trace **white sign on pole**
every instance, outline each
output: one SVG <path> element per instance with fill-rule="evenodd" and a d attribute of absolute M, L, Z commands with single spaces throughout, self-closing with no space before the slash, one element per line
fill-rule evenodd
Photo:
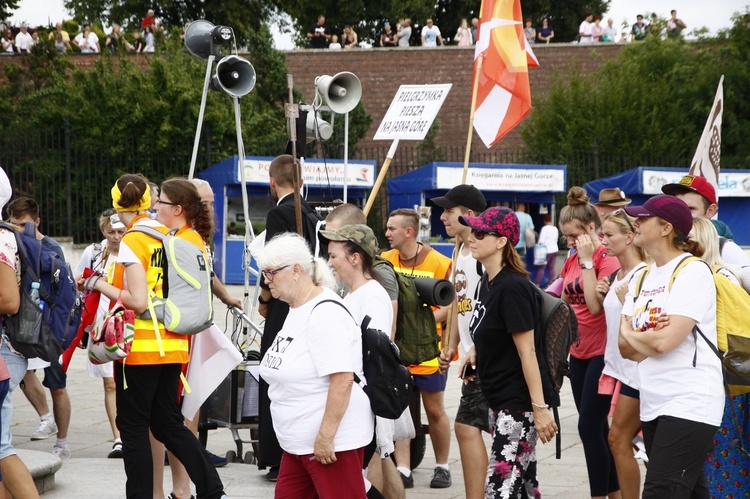
<path fill-rule="evenodd" d="M 494 168 L 472 167 L 468 169 L 466 183 L 474 185 L 480 190 L 497 191 L 542 192 L 565 192 L 565 172 L 563 168 L 548 169 Z M 444 167 L 438 166 L 436 174 L 437 189 L 450 189 L 461 183 L 462 169 L 453 167 Z"/>
<path fill-rule="evenodd" d="M 720 172 L 717 179 L 718 183 L 718 198 L 731 197 L 750 197 L 750 172 L 746 173 L 736 172 Z M 642 176 L 643 194 L 650 195 L 662 194 L 661 187 L 666 184 L 679 183 L 681 179 L 688 171 L 646 170 L 642 170 Z"/>
<path fill-rule="evenodd" d="M 397 92 L 374 137 L 375 140 L 423 140 L 430 128 L 436 116 L 452 87 L 452 84 L 435 84 L 431 85 L 402 85 Z"/>
<path fill-rule="evenodd" d="M 302 179 L 306 185 L 315 186 L 325 186 L 330 185 L 336 187 L 343 187 L 345 177 L 343 160 L 330 160 L 325 161 L 318 159 L 307 159 L 304 163 L 302 169 Z M 349 161 L 349 167 L 346 173 L 347 181 L 350 186 L 371 188 L 374 184 L 375 170 L 374 161 Z M 246 157 L 244 162 L 246 182 L 250 184 L 268 184 L 270 180 L 269 169 L 272 158 L 261 159 Z M 237 181 L 241 178 L 238 164 L 237 173 Z"/>

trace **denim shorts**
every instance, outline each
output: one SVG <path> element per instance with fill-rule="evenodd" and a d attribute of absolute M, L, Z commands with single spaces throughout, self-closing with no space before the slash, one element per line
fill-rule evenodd
<path fill-rule="evenodd" d="M 54 363 L 44 369 L 44 378 L 42 382 L 42 385 L 49 389 L 65 389 L 67 376 L 62 370 L 61 364 Z"/>
<path fill-rule="evenodd" d="M 1 412 L 0 445 L 0 460 L 17 453 L 12 446 L 12 435 L 10 430 L 13 406 L 12 405 L 10 394 L 18 385 L 22 380 L 26 373 L 28 364 L 26 358 L 10 350 L 8 337 L 3 335 L 0 347 L 0 354 L 5 362 L 11 375 L 8 395 L 3 400 Z"/>

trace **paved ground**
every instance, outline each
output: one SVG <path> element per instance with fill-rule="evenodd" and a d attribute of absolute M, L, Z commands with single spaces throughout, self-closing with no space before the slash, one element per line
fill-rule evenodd
<path fill-rule="evenodd" d="M 110 431 L 103 405 L 103 391 L 100 380 L 89 378 L 85 368 L 85 358 L 80 352 L 72 360 L 68 378 L 68 388 L 72 402 L 73 412 L 68 439 L 72 454 L 57 474 L 55 489 L 43 495 L 49 498 L 118 498 L 124 496 L 125 475 L 121 460 L 106 459 L 112 444 Z M 545 497 L 577 499 L 589 497 L 588 483 L 582 447 L 577 434 L 577 415 L 568 384 L 562 394 L 563 403 L 560 409 L 563 453 L 561 461 L 554 458 L 554 443 L 539 447 L 538 454 L 541 491 Z M 453 476 L 453 487 L 441 490 L 429 489 L 429 482 L 435 461 L 429 442 L 425 459 L 415 471 L 415 488 L 407 492 L 407 498 L 442 499 L 464 497 L 462 474 L 458 448 L 455 437 L 451 441 L 450 464 Z M 229 498 L 272 498 L 274 486 L 263 478 L 263 473 L 256 466 L 245 464 L 230 464 L 219 470 Z M 54 444 L 54 436 L 45 441 L 31 442 L 28 438 L 36 428 L 38 417 L 19 389 L 12 394 L 14 405 L 13 427 L 14 443 L 18 448 L 51 451 Z M 229 429 L 219 429 L 210 432 L 207 446 L 210 451 L 222 455 L 235 447 Z M 448 415 L 453 419 L 460 395 L 460 381 L 453 374 L 449 380 L 445 398 Z M 225 307 L 217 304 L 217 321 L 223 324 Z M 230 287 L 237 296 L 241 295 L 241 287 Z M 241 430 L 242 438 L 249 438 L 249 431 Z M 169 471 L 164 488 L 169 493 Z"/>

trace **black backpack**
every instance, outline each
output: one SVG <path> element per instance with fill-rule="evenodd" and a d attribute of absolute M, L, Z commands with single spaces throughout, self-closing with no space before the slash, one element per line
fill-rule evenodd
<path fill-rule="evenodd" d="M 561 459 L 560 421 L 557 409 L 560 405 L 560 392 L 565 376 L 570 377 L 569 363 L 568 359 L 571 346 L 579 340 L 577 318 L 571 306 L 563 300 L 548 293 L 532 283 L 533 288 L 540 300 L 540 318 L 539 325 L 543 340 L 543 351 L 539 362 L 545 362 L 546 366 L 540 366 L 544 392 L 546 402 L 552 409 L 555 421 L 558 426 L 558 431 L 556 441 L 556 458 Z"/>
<path fill-rule="evenodd" d="M 398 348 L 389 338 L 388 334 L 368 326 L 371 320 L 370 316 L 365 316 L 360 325 L 362 336 L 363 369 L 366 380 L 364 387 L 362 380 L 354 373 L 354 381 L 361 386 L 369 398 L 372 411 L 377 416 L 388 419 L 398 419 L 410 404 L 413 380 L 408 368 L 402 362 Z M 342 307 L 352 316 L 344 304 L 334 300 L 323 300 L 315 306 L 328 302 L 334 303 Z"/>

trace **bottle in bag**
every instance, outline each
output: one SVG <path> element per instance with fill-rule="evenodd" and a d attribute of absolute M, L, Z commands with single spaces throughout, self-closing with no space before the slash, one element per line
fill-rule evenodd
<path fill-rule="evenodd" d="M 32 282 L 30 293 L 31 302 L 30 306 L 22 310 L 23 317 L 21 323 L 21 329 L 18 340 L 25 343 L 35 343 L 39 341 L 40 333 L 42 324 L 42 320 L 45 303 L 41 298 L 39 292 L 40 286 L 40 282 Z"/>

